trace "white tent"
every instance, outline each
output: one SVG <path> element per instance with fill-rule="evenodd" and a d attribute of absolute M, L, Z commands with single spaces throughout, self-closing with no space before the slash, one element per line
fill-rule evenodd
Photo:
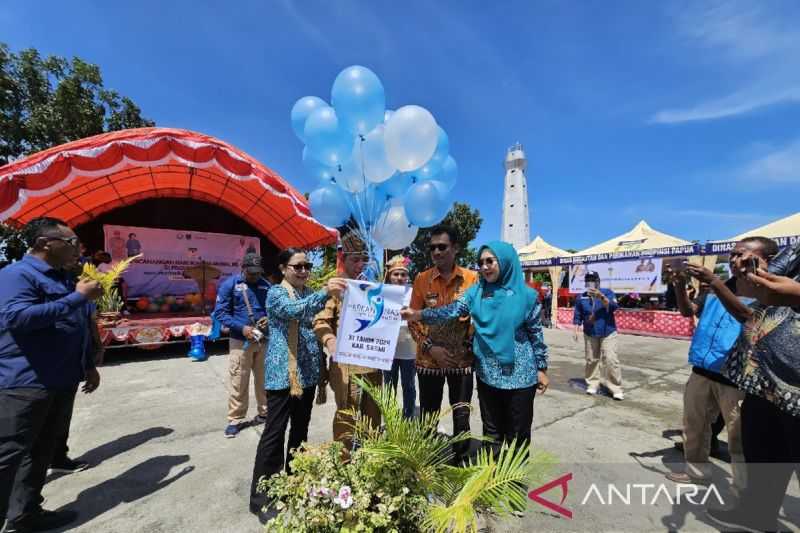
<path fill-rule="evenodd" d="M 691 242 L 654 230 L 643 219 L 631 230 L 623 234 L 583 250 L 574 255 L 587 255 L 631 251 L 640 251 L 673 246 L 691 245 Z"/>
<path fill-rule="evenodd" d="M 526 261 L 545 260 L 560 257 L 564 257 L 572 255 L 568 252 L 552 245 L 547 242 L 540 236 L 536 236 L 533 241 L 518 251 L 519 256 L 521 261 Z M 557 295 L 563 267 L 559 266 L 548 266 L 547 270 L 550 276 L 553 294 L 551 308 L 551 315 L 556 321 L 558 306 L 558 300 Z"/>
<path fill-rule="evenodd" d="M 794 214 L 760 227 L 754 229 L 733 237 L 727 240 L 734 241 L 738 241 L 748 237 L 761 236 L 772 238 L 792 236 L 800 235 L 800 212 Z"/>

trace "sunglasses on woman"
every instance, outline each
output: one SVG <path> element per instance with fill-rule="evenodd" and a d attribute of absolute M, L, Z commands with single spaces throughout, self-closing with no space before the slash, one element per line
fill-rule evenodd
<path fill-rule="evenodd" d="M 497 262 L 494 258 L 490 257 L 487 258 L 478 260 L 478 265 L 481 267 L 485 266 L 487 267 L 491 267 L 497 263 Z"/>
<path fill-rule="evenodd" d="M 306 271 L 311 272 L 313 268 L 313 264 L 311 263 L 300 263 L 296 264 L 291 264 L 287 265 L 287 266 L 292 268 L 295 272 L 299 272 Z"/>

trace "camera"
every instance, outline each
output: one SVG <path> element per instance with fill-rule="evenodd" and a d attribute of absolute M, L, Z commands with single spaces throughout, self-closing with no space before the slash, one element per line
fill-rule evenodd
<path fill-rule="evenodd" d="M 268 319 L 264 317 L 259 319 L 253 327 L 252 334 L 256 343 L 261 344 L 268 335 Z"/>

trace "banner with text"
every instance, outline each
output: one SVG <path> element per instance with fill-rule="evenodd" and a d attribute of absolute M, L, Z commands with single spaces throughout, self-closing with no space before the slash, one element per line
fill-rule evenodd
<path fill-rule="evenodd" d="M 587 271 L 595 271 L 599 274 L 601 281 L 601 287 L 610 289 L 616 293 L 662 293 L 666 290 L 666 286 L 662 284 L 662 258 L 650 258 L 633 261 L 619 261 L 595 263 L 589 263 L 571 266 L 569 287 L 571 293 L 581 294 L 585 291 L 584 277 Z"/>
<path fill-rule="evenodd" d="M 179 296 L 197 292 L 202 294 L 204 282 L 207 295 L 212 288 L 214 293 L 219 282 L 226 277 L 240 270 L 240 263 L 245 253 L 260 253 L 260 238 L 227 234 L 111 225 L 104 225 L 105 248 L 111 255 L 113 264 L 126 257 L 143 254 L 143 258 L 135 262 L 124 275 L 129 297 L 174 295 Z"/>
<path fill-rule="evenodd" d="M 400 311 L 406 299 L 406 287 L 398 285 L 391 285 L 349 280 L 342 307 L 337 336 L 337 347 L 334 359 L 337 363 L 352 364 L 384 370 L 391 369 L 397 343 L 401 321 Z"/>

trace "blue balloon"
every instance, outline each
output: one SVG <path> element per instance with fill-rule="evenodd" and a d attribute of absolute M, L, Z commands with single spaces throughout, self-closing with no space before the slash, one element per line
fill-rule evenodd
<path fill-rule="evenodd" d="M 312 214 L 320 223 L 330 227 L 338 227 L 345 223 L 350 217 L 350 206 L 344 192 L 339 188 L 331 185 L 318 188 L 310 194 L 309 201 Z"/>
<path fill-rule="evenodd" d="M 315 96 L 307 96 L 299 99 L 294 105 L 291 111 L 291 121 L 293 130 L 298 138 L 305 143 L 306 139 L 304 133 L 305 123 L 309 115 L 315 110 L 322 107 L 328 107 L 328 104 L 320 98 Z"/>
<path fill-rule="evenodd" d="M 388 207 L 389 198 L 387 194 L 376 185 L 371 185 L 356 195 L 355 201 L 356 221 L 365 223 L 368 231 L 372 228 L 383 213 Z"/>
<path fill-rule="evenodd" d="M 403 198 L 411 185 L 414 183 L 414 177 L 406 173 L 397 172 L 390 178 L 379 185 L 379 188 L 391 198 Z"/>
<path fill-rule="evenodd" d="M 438 136 L 436 150 L 429 160 L 421 167 L 409 172 L 419 180 L 436 179 L 440 179 L 436 177 L 439 173 L 449 156 L 449 139 L 445 131 L 440 127 L 438 127 Z"/>
<path fill-rule="evenodd" d="M 331 95 L 331 102 L 346 130 L 352 134 L 359 134 L 364 135 L 384 121 L 385 103 L 385 93 L 383 85 L 377 75 L 368 68 L 356 65 L 345 68 L 336 78 L 333 84 Z"/>
<path fill-rule="evenodd" d="M 450 202 L 444 185 L 434 180 L 426 180 L 412 185 L 406 194 L 404 203 L 406 216 L 411 224 L 424 228 L 435 225 L 445 217 L 450 207 Z"/>
<path fill-rule="evenodd" d="M 342 126 L 333 108 L 327 106 L 315 110 L 310 114 L 305 124 L 304 133 L 309 154 L 325 165 L 334 166 L 348 162 L 353 152 L 354 139 Z"/>
<path fill-rule="evenodd" d="M 452 156 L 448 156 L 440 171 L 434 179 L 442 183 L 447 192 L 451 191 L 454 187 L 456 183 L 458 175 L 458 168 L 456 162 Z"/>
<path fill-rule="evenodd" d="M 302 154 L 302 162 L 306 171 L 307 176 L 314 181 L 320 181 L 328 184 L 331 183 L 334 177 L 334 168 L 325 165 L 310 155 L 308 147 L 304 147 Z"/>

